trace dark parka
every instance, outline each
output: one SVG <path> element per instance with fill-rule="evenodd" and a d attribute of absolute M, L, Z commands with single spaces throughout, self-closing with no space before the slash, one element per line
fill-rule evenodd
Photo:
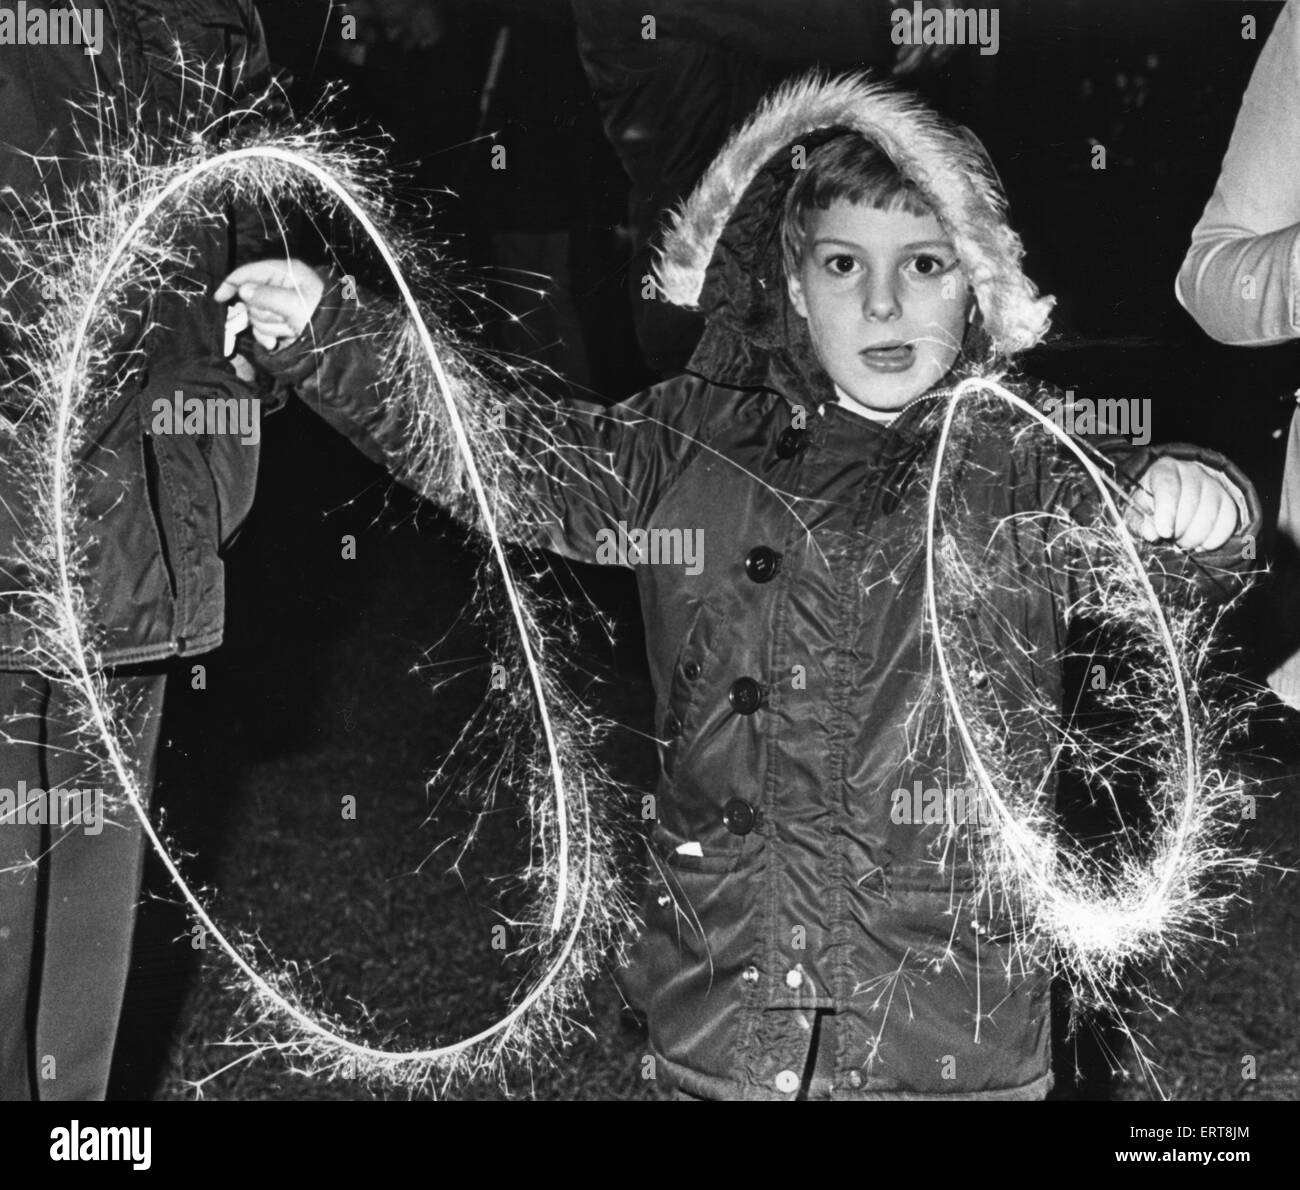
<path fill-rule="evenodd" d="M 182 390 L 187 397 L 248 398 L 254 394 L 224 358 L 224 310 L 207 299 L 218 281 L 240 260 L 265 255 L 263 221 L 251 212 L 222 212 L 181 232 L 189 255 L 174 292 L 139 300 L 120 358 L 131 370 L 118 399 L 92 429 L 79 489 L 90 543 L 84 578 L 89 612 L 107 664 L 135 663 L 211 650 L 222 640 L 224 605 L 223 567 L 219 554 L 249 513 L 256 482 L 258 447 L 241 443 L 238 435 L 151 435 L 153 402 Z M 0 46 L 0 233 L 22 234 L 25 207 L 46 193 L 57 206 L 68 191 L 90 178 L 82 147 L 97 140 L 93 113 L 101 107 L 110 126 L 133 127 L 146 136 L 172 137 L 179 126 L 231 127 L 219 118 L 241 110 L 271 82 L 261 22 L 250 0 L 78 0 L 79 7 L 103 10 L 106 43 L 102 54 L 89 56 L 80 45 Z M 34 283 L 13 277 L 12 262 L 0 257 L 0 412 L 10 424 L 31 414 L 17 355 L 23 326 L 39 324 L 43 297 Z M 29 580 L 15 560 L 14 546 L 32 524 L 27 478 L 15 464 L 10 435 L 0 432 L 0 586 L 7 592 L 26 591 Z M 23 621 L 10 597 L 0 608 L 0 668 L 28 669 Z M 225 94 L 204 96 L 195 80 L 201 75 Z M 175 65 L 178 44 L 187 57 L 188 82 Z"/>
<path fill-rule="evenodd" d="M 658 875 L 647 902 L 639 958 L 647 967 L 649 1025 L 660 1077 L 701 1097 L 793 1099 L 810 1050 L 809 1009 L 835 1011 L 834 1097 L 1039 1098 L 1049 1089 L 1049 977 L 1037 971 L 1008 973 L 1006 908 L 975 905 L 975 874 L 961 844 L 945 846 L 945 827 L 894 822 L 894 790 L 963 785 L 961 758 L 922 730 L 918 710 L 933 704 L 933 659 L 923 622 L 925 474 L 950 388 L 938 386 L 887 427 L 840 407 L 781 283 L 776 219 L 790 178 L 791 144 L 847 129 L 874 136 L 913 178 L 937 160 L 948 175 L 925 175 L 925 191 L 948 226 L 979 296 L 982 321 L 971 344 L 1006 355 L 1043 333 L 1047 309 L 1018 271 L 1019 245 L 1006 229 L 979 151 L 892 93 L 851 80 L 782 90 L 729 145 L 669 236 L 662 274 L 671 297 L 698 283 L 709 326 L 690 371 L 610 409 L 578 404 L 520 419 L 542 422 L 556 449 L 539 452 L 521 432 L 518 470 L 542 528 L 519 535 L 577 560 L 608 561 L 619 527 L 699 533 L 702 565 L 638 564 L 661 760 L 652 842 Z M 989 571 L 1024 579 L 993 596 L 990 614 L 972 618 L 990 683 L 1017 704 L 1034 696 L 1061 704 L 1060 652 L 1072 567 L 1053 564 L 1041 517 L 996 535 L 992 528 L 1017 512 L 1046 509 L 1088 516 L 1088 488 L 1041 436 L 1015 435 L 1007 412 L 993 404 L 960 421 L 950 467 Z M 321 414 L 399 476 L 411 479 L 402 395 L 377 400 L 371 330 L 381 343 L 386 312 L 359 311 L 331 291 L 308 336 L 266 361 Z M 1238 561 L 1240 541 L 1204 558 L 1207 574 Z M 1016 751 L 1042 758 L 1048 746 L 1028 728 Z M 1251 504 L 1247 528 L 1258 528 L 1258 508 L 1243 476 L 1229 470 Z M 1037 659 L 1006 647 L 1006 632 L 1037 647 Z M 911 131 L 912 154 L 889 138 L 898 127 Z M 1151 461 L 1147 453 L 1125 463 L 1136 474 Z M 1207 453 L 1191 453 L 1210 466 L 1230 466 Z"/>

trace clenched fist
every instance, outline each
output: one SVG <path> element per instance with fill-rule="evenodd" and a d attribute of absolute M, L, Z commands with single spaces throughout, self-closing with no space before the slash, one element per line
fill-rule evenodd
<path fill-rule="evenodd" d="M 324 283 L 312 268 L 301 261 L 291 259 L 261 261 L 237 268 L 221 284 L 213 296 L 218 303 L 228 302 L 237 296 L 247 309 L 248 321 L 256 341 L 269 351 L 297 339 L 309 323 L 324 293 Z"/>
<path fill-rule="evenodd" d="M 1244 516 L 1244 500 L 1233 484 L 1221 474 L 1194 461 L 1163 457 L 1151 465 L 1140 478 L 1134 501 L 1126 516 L 1126 524 L 1131 532 L 1148 542 L 1167 541 L 1189 551 L 1204 552 L 1220 548 L 1238 530 Z"/>

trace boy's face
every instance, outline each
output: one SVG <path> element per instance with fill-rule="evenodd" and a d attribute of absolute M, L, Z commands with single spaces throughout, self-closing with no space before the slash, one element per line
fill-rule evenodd
<path fill-rule="evenodd" d="M 884 211 L 838 199 L 825 210 L 814 208 L 806 213 L 804 248 L 798 275 L 787 277 L 790 300 L 807 325 L 818 359 L 837 386 L 854 401 L 880 412 L 898 409 L 927 390 L 950 369 L 960 349 L 972 300 L 954 248 L 938 219 L 932 214 L 917 216 L 902 210 Z"/>

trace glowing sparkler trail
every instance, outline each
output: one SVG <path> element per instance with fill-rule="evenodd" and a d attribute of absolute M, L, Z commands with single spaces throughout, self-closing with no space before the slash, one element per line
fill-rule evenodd
<path fill-rule="evenodd" d="M 209 175 L 233 175 L 251 163 L 275 162 L 304 174 L 345 206 L 378 250 L 397 285 L 431 367 L 506 590 L 541 721 L 553 783 L 558 844 L 558 870 L 550 931 L 556 934 L 563 926 L 570 899 L 570 834 L 565 777 L 542 678 L 521 599 L 510 570 L 480 471 L 441 358 L 394 251 L 357 196 L 319 163 L 300 151 L 264 144 L 225 151 L 181 170 L 144 204 L 108 256 L 86 301 L 69 351 L 56 410 L 51 456 L 51 522 L 58 593 L 57 619 L 75 667 L 73 679 L 82 696 L 108 760 L 152 846 L 203 928 L 209 931 L 265 1004 L 332 1049 L 388 1067 L 431 1067 L 446 1064 L 481 1043 L 507 1032 L 549 993 L 582 935 L 590 893 L 592 832 L 586 790 L 582 781 L 575 795 L 583 814 L 583 879 L 566 939 L 546 971 L 506 1016 L 472 1036 L 446 1046 L 407 1052 L 388 1051 L 358 1044 L 321 1023 L 271 985 L 220 930 L 189 886 L 150 822 L 135 775 L 116 732 L 89 656 L 80 613 L 82 597 L 72 575 L 70 537 L 75 461 L 72 445 L 77 391 L 93 319 L 109 291 L 119 266 L 141 234 L 169 202 Z"/>
<path fill-rule="evenodd" d="M 925 585 L 926 613 L 947 711 L 994 820 L 992 873 L 1021 898 L 1033 932 L 1058 946 L 1068 966 L 1094 994 L 1110 985 L 1124 962 L 1168 946 L 1170 936 L 1186 923 L 1198 879 L 1209 874 L 1214 858 L 1198 834 L 1213 827 L 1214 813 L 1225 802 L 1224 792 L 1207 789 L 1197 762 L 1194 725 L 1180 651 L 1156 592 L 1102 473 L 1085 451 L 1049 418 L 991 376 L 967 379 L 956 387 L 944 413 L 928 495 L 925 530 Z M 1128 865 L 1111 889 L 1079 879 L 1084 865 L 1067 857 L 1067 871 L 1057 874 L 1056 841 L 1012 811 L 985 761 L 959 694 L 939 609 L 936 541 L 943 463 L 961 402 L 980 394 L 992 395 L 1032 418 L 1073 453 L 1099 493 L 1144 600 L 1168 666 L 1181 727 L 1182 796 L 1174 814 L 1161 813 L 1150 865 Z"/>

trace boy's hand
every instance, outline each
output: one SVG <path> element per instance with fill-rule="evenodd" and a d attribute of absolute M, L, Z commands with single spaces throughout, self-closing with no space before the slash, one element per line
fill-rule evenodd
<path fill-rule="evenodd" d="M 1234 486 L 1223 476 L 1192 461 L 1165 457 L 1157 460 L 1141 475 L 1134 503 L 1126 515 L 1126 524 L 1130 531 L 1149 542 L 1169 541 L 1186 550 L 1202 552 L 1216 549 L 1225 544 L 1239 527 L 1241 508 Z"/>
<path fill-rule="evenodd" d="M 249 323 L 255 339 L 262 347 L 271 350 L 297 339 L 310 322 L 324 292 L 324 283 L 312 268 L 298 260 L 268 260 L 245 265 L 232 272 L 221 284 L 214 295 L 216 302 L 223 303 L 238 297 L 247 308 Z"/>

